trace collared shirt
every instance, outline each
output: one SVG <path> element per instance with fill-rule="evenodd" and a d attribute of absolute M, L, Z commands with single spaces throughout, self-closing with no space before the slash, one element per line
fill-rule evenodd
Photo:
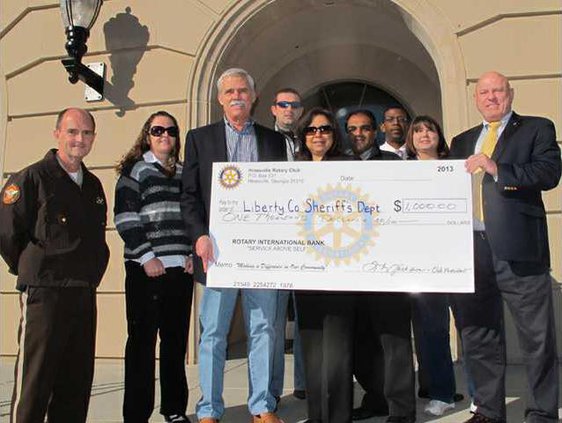
<path fill-rule="evenodd" d="M 361 160 L 368 160 L 370 157 L 372 152 L 372 148 L 369 148 L 369 149 L 361 153 L 360 156 Z"/>
<path fill-rule="evenodd" d="M 397 155 L 402 159 L 406 159 L 407 158 L 406 149 L 406 145 L 405 143 L 398 149 L 395 148 L 387 142 L 385 140 L 385 143 L 380 146 L 380 150 L 391 152 Z"/>
<path fill-rule="evenodd" d="M 156 157 L 152 151 L 148 150 L 143 154 L 143 158 L 145 162 L 150 163 L 158 163 L 161 165 L 163 165 L 163 163 Z"/>
<path fill-rule="evenodd" d="M 474 148 L 474 154 L 478 154 L 480 153 L 486 136 L 489 130 L 489 122 L 484 120 L 482 129 Z M 498 129 L 497 135 L 499 140 L 501 135 L 506 127 L 508 122 L 511 117 L 513 112 L 511 111 L 501 119 L 501 124 Z M 478 231 L 485 231 L 485 223 L 473 216 L 473 230 Z M 497 182 L 497 176 L 493 179 Z"/>
<path fill-rule="evenodd" d="M 274 127 L 275 131 L 279 132 L 284 136 L 286 143 L 287 161 L 294 161 L 295 154 L 298 152 L 298 146 L 296 138 L 294 133 L 289 133 L 283 130 L 275 123 Z"/>
<path fill-rule="evenodd" d="M 82 167 L 80 166 L 78 171 L 76 172 L 69 172 L 65 167 L 57 153 L 56 157 L 59 164 L 62 168 L 76 184 L 80 187 L 82 187 L 83 179 L 83 174 Z"/>
<path fill-rule="evenodd" d="M 252 120 L 248 120 L 241 131 L 236 130 L 225 117 L 225 128 L 227 147 L 227 155 L 228 161 L 235 162 L 254 162 L 258 161 L 257 144 L 257 138 L 255 132 L 254 123 Z"/>
<path fill-rule="evenodd" d="M 484 120 L 482 129 L 478 139 L 475 146 L 474 153 L 475 154 L 481 153 L 482 146 L 485 138 L 489 130 L 489 122 Z M 501 120 L 501 124 L 498 129 L 497 134 L 499 140 L 503 132 L 507 125 L 507 124 L 513 113 L 511 110 L 509 113 L 504 116 Z"/>

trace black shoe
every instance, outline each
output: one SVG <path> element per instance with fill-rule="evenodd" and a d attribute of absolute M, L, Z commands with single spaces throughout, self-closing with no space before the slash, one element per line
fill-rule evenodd
<path fill-rule="evenodd" d="M 383 416 L 387 416 L 389 413 L 388 406 L 384 405 L 376 408 L 373 408 L 361 406 L 352 410 L 352 420 L 364 420 L 368 419 L 372 417 Z"/>
<path fill-rule="evenodd" d="M 420 389 L 419 391 L 418 389 L 418 397 L 422 399 L 431 399 L 428 391 Z M 453 402 L 460 402 L 464 400 L 464 395 L 460 393 L 455 393 L 453 396 Z"/>
<path fill-rule="evenodd" d="M 306 399 L 306 394 L 305 390 L 299 390 L 295 389 L 292 395 L 296 398 L 300 400 L 302 400 Z"/>
<path fill-rule="evenodd" d="M 506 423 L 502 420 L 500 420 L 487 417 L 479 413 L 474 413 L 474 415 L 468 420 L 463 423 Z"/>
<path fill-rule="evenodd" d="M 389 416 L 387 420 L 386 419 L 386 423 L 415 423 L 416 420 L 415 417 L 409 416 Z"/>
<path fill-rule="evenodd" d="M 453 396 L 453 401 L 456 402 L 460 402 L 464 400 L 464 395 L 460 393 L 455 393 Z"/>
<path fill-rule="evenodd" d="M 418 398 L 425 399 L 430 399 L 429 391 L 425 389 L 419 389 L 418 392 Z"/>
<path fill-rule="evenodd" d="M 173 414 L 171 415 L 164 415 L 165 421 L 168 423 L 191 423 L 188 417 L 184 414 Z"/>

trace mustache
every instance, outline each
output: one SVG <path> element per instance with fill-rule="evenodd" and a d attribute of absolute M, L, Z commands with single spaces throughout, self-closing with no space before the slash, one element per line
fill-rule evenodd
<path fill-rule="evenodd" d="M 246 103 L 244 101 L 240 100 L 232 100 L 229 104 L 229 106 L 233 106 L 237 107 L 237 106 L 246 108 Z"/>

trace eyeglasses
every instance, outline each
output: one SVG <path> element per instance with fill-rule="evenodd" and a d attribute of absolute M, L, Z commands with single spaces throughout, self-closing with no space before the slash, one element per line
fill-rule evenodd
<path fill-rule="evenodd" d="M 394 122 L 395 121 L 398 123 L 403 124 L 408 122 L 408 118 L 400 116 L 387 116 L 389 117 L 384 117 L 384 121 L 390 123 Z"/>
<path fill-rule="evenodd" d="M 348 133 L 352 133 L 358 130 L 358 129 L 363 132 L 371 131 L 373 130 L 373 126 L 371 125 L 363 125 L 359 126 L 348 126 L 347 129 Z"/>
<path fill-rule="evenodd" d="M 178 127 L 174 126 L 168 127 L 167 128 L 162 126 L 152 126 L 149 131 L 150 135 L 157 137 L 161 136 L 164 132 L 167 132 L 170 137 L 178 137 L 179 133 L 179 131 Z"/>
<path fill-rule="evenodd" d="M 333 133 L 333 127 L 329 125 L 323 125 L 318 127 L 313 126 L 309 126 L 304 129 L 304 132 L 305 136 L 315 135 L 318 131 L 321 135 Z"/>
<path fill-rule="evenodd" d="M 275 103 L 276 105 L 277 106 L 284 109 L 289 107 L 289 106 L 293 108 L 293 109 L 297 109 L 302 107 L 302 103 L 298 101 L 279 101 Z"/>

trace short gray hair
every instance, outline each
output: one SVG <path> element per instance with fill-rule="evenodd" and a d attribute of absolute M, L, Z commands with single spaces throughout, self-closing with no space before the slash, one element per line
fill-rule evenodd
<path fill-rule="evenodd" d="M 217 80 L 216 85 L 218 91 L 220 94 L 222 84 L 225 78 L 235 76 L 244 78 L 247 82 L 251 90 L 255 95 L 255 83 L 253 77 L 245 70 L 241 68 L 229 68 L 222 73 Z"/>

